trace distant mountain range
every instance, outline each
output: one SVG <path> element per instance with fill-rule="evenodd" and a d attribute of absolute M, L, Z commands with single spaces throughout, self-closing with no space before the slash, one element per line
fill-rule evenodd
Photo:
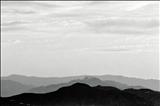
<path fill-rule="evenodd" d="M 2 78 L 2 79 L 15 81 L 25 85 L 30 85 L 39 87 L 40 86 L 45 86 L 53 84 L 68 83 L 68 82 L 73 80 L 82 79 L 86 77 L 94 77 L 98 78 L 103 81 L 108 80 L 117 82 L 125 84 L 131 86 L 141 86 L 151 89 L 156 90 L 160 90 L 160 80 L 150 79 L 144 79 L 128 77 L 123 76 L 111 75 L 92 76 L 86 75 L 78 76 L 62 77 L 46 77 L 48 78 L 42 77 L 36 77 L 32 76 L 32 77 L 20 75 L 9 75 L 11 76 L 3 77 Z"/>
<path fill-rule="evenodd" d="M 158 91 L 159 90 L 160 92 L 159 84 L 159 80 L 147 80 L 134 78 L 130 78 L 121 76 L 105 75 L 101 76 L 77 76 L 67 77 L 55 78 L 57 77 L 51 78 L 46 78 L 34 77 L 30 77 L 18 75 L 13 75 L 6 77 L 2 77 L 1 90 L 1 96 L 3 97 L 7 97 L 15 95 L 22 93 L 46 93 L 55 91 L 62 87 L 71 85 L 78 82 L 87 84 L 91 86 L 95 86 L 99 85 L 104 86 L 110 86 L 115 87 L 122 90 L 124 89 L 133 88 L 135 89 L 146 88 Z"/>
<path fill-rule="evenodd" d="M 27 85 L 25 85 L 15 81 L 9 80 L 1 80 L 1 96 L 6 96 L 4 97 L 8 96 L 6 97 L 11 96 L 23 93 L 29 90 L 35 86 Z"/>
<path fill-rule="evenodd" d="M 114 87 L 104 86 L 98 86 L 92 87 L 86 84 L 80 83 L 76 83 L 70 86 L 64 87 L 63 87 L 54 92 L 47 93 L 45 94 L 41 94 L 25 93 L 18 95 L 6 98 L 1 98 L 1 105 L 4 106 L 160 106 L 160 92 L 153 91 L 148 89 L 141 89 L 137 90 L 133 89 L 120 90 L 120 89 Z"/>
<path fill-rule="evenodd" d="M 16 75 L 9 75 L 11 76 L 3 77 L 2 78 L 2 79 L 15 81 L 18 82 L 19 82 L 23 84 L 37 86 L 37 87 L 40 86 L 45 86 L 53 84 L 65 83 L 70 81 L 73 80 L 77 79 L 81 79 L 85 76 L 80 76 L 66 77 L 38 77 L 30 76 Z"/>
<path fill-rule="evenodd" d="M 128 86 L 128 85 L 113 81 L 108 81 L 110 80 L 103 81 L 97 78 L 93 77 L 86 77 L 83 79 L 73 80 L 67 83 L 55 84 L 50 85 L 48 86 L 44 86 L 36 87 L 28 91 L 28 92 L 33 93 L 46 93 L 55 91 L 62 87 L 67 86 L 69 86 L 75 83 L 80 82 L 78 83 L 83 83 L 87 84 L 91 86 L 96 86 L 100 85 L 105 86 L 110 86 L 115 87 L 122 90 L 123 89 L 131 88 L 138 89 L 143 88 L 145 87 L 137 86 Z"/>

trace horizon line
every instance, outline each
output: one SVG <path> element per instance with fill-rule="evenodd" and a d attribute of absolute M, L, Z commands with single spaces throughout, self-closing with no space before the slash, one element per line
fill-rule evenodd
<path fill-rule="evenodd" d="M 108 76 L 122 77 L 131 78 L 137 79 L 148 80 L 159 80 L 160 82 L 160 76 L 158 79 L 154 78 L 156 79 L 152 78 L 147 78 L 149 79 L 145 78 L 132 76 L 119 75 L 113 74 L 98 74 L 100 75 L 96 74 L 98 75 L 92 74 L 94 75 L 89 74 L 91 75 L 87 74 L 89 75 L 85 74 L 77 75 L 63 76 L 48 76 L 50 77 L 44 76 L 36 76 L 30 75 L 16 74 L 12 74 L 8 75 L 1 75 L 1 78 L 13 76 L 20 76 L 27 77 L 42 78 L 47 78 L 45 79 L 50 78 L 61 78 L 76 77 L 93 77 Z"/>

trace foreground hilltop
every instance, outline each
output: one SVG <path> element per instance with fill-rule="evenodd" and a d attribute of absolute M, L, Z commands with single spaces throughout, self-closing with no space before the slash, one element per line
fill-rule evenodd
<path fill-rule="evenodd" d="M 24 94 L 14 96 L 6 98 L 1 98 L 1 106 L 159 106 L 160 104 L 160 93 L 151 90 L 145 89 L 136 90 L 132 89 L 121 90 L 117 88 L 106 86 L 98 86 L 92 87 L 86 84 L 80 83 L 76 83 L 70 86 L 61 88 L 58 90 L 54 92 L 43 94 L 24 93 Z"/>

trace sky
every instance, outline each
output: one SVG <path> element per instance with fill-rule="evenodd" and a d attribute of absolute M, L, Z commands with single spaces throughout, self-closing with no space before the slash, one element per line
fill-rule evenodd
<path fill-rule="evenodd" d="M 14 74 L 45 77 L 58 77 L 80 75 L 103 75 L 108 74 L 115 75 L 119 75 L 149 79 L 160 79 L 159 72 L 159 20 L 159 1 L 2 1 L 1 8 L 1 72 L 2 76 Z"/>

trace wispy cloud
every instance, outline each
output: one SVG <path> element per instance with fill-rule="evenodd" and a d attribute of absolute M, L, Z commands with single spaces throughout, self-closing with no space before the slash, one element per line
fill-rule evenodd
<path fill-rule="evenodd" d="M 77 1 L 7 1 L 1 1 L 1 28 L 2 60 L 2 72 L 7 75 L 13 73 L 17 73 L 46 76 L 51 75 L 70 75 L 74 73 L 77 74 L 98 74 L 96 73 L 106 74 L 106 69 L 109 74 L 119 73 L 126 75 L 139 75 L 147 78 L 152 76 L 154 79 L 158 74 L 158 60 L 159 34 L 159 1 Z M 150 74 L 145 75 L 146 72 Z"/>
<path fill-rule="evenodd" d="M 41 39 L 42 37 L 46 39 L 56 39 L 55 45 L 60 45 L 68 48 L 64 45 L 72 46 L 70 47 L 76 48 L 76 44 L 79 46 L 87 48 L 89 44 L 85 41 L 91 41 L 90 45 L 96 45 L 93 43 L 98 41 L 96 40 L 92 40 L 92 35 L 94 39 L 94 37 L 101 38 L 101 35 L 106 36 L 103 40 L 108 42 L 101 45 L 105 46 L 109 42 L 113 42 L 114 37 L 110 40 L 105 40 L 112 38 L 110 35 L 117 35 L 115 38 L 119 40 L 122 37 L 118 37 L 124 35 L 126 36 L 122 39 L 126 39 L 130 35 L 140 35 L 142 36 L 147 35 L 154 36 L 158 34 L 159 21 L 157 17 L 159 15 L 154 15 L 158 10 L 157 6 L 157 2 L 142 2 L 140 3 L 134 2 L 109 2 L 53 2 L 31 1 L 13 2 L 2 2 L 2 23 L 1 25 L 3 33 L 7 32 L 8 36 L 16 36 L 21 35 L 28 39 L 33 38 Z M 96 50 L 109 51 L 124 51 L 131 50 L 127 48 L 107 49 L 109 48 L 101 49 Z M 128 43 L 134 39 L 130 39 L 130 41 L 123 41 Z M 81 40 L 81 36 L 87 36 L 82 39 Z M 112 43 L 112 45 L 118 45 L 113 43 Z M 50 42 L 52 46 L 54 44 Z M 73 42 L 68 42 L 71 40 Z M 137 42 L 135 40 L 135 45 Z M 139 38 L 142 40 L 144 39 Z M 78 42 L 79 44 L 75 43 Z M 7 35 L 2 35 L 5 36 Z"/>
<path fill-rule="evenodd" d="M 130 19 L 125 18 L 121 19 L 114 19 L 98 20 L 94 20 L 87 22 L 86 22 L 90 28 L 94 31 L 98 33 L 105 33 L 109 32 L 107 33 L 123 34 L 149 34 L 153 33 L 153 30 L 155 33 L 155 29 L 154 31 L 153 28 L 158 28 L 159 26 L 159 21 L 157 20 L 140 19 L 141 20 L 135 19 Z"/>
<path fill-rule="evenodd" d="M 26 22 L 16 21 L 13 21 L 9 22 L 3 23 L 3 21 L 1 25 L 6 27 L 7 26 L 17 26 L 21 25 L 26 24 Z"/>

